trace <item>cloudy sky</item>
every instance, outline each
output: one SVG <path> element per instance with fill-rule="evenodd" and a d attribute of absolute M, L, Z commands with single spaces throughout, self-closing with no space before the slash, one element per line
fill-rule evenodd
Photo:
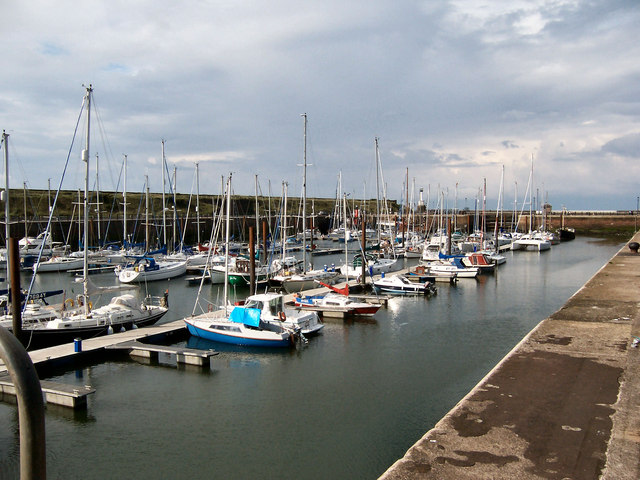
<path fill-rule="evenodd" d="M 235 192 L 252 195 L 257 174 L 261 192 L 279 194 L 283 180 L 289 181 L 289 195 L 301 194 L 304 112 L 307 116 L 308 196 L 335 197 L 338 174 L 342 171 L 344 191 L 356 196 L 375 197 L 376 179 L 374 140 L 377 136 L 384 180 L 390 198 L 401 198 L 407 169 L 410 189 L 430 191 L 432 205 L 439 189 L 458 207 L 472 206 L 486 177 L 489 207 L 495 208 L 503 165 L 505 206 L 513 206 L 516 184 L 520 203 L 528 182 L 531 158 L 535 167 L 533 192 L 559 209 L 633 209 L 640 192 L 640 4 L 635 0 L 436 0 L 208 1 L 6 1 L 2 2 L 0 89 L 0 127 L 9 133 L 10 179 L 12 187 L 46 188 L 48 178 L 57 187 L 69 151 L 84 92 L 83 84 L 93 84 L 96 109 L 93 119 L 91 156 L 99 155 L 101 189 L 115 190 L 124 154 L 128 154 L 128 190 L 141 190 L 147 174 L 153 191 L 161 191 L 161 139 L 166 139 L 165 150 L 169 170 L 177 169 L 177 191 L 193 192 L 195 162 L 200 162 L 200 193 L 218 193 L 221 176 L 233 171 Z M 84 182 L 78 149 L 73 149 L 63 188 L 76 189 Z"/>

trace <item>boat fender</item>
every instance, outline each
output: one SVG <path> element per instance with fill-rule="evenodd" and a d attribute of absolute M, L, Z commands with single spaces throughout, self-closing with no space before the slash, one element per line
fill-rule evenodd
<path fill-rule="evenodd" d="M 213 305 L 211 304 L 209 304 L 207 308 L 208 313 L 209 312 L 212 312 L 213 310 Z"/>
<path fill-rule="evenodd" d="M 284 322 L 285 320 L 286 322 L 286 315 L 284 311 L 280 311 L 278 315 L 280 321 Z"/>
<path fill-rule="evenodd" d="M 88 308 L 90 312 L 92 309 L 92 303 L 90 300 L 88 303 Z"/>

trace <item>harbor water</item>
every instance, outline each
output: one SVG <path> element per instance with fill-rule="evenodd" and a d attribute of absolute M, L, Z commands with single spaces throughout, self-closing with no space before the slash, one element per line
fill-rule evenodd
<path fill-rule="evenodd" d="M 541 253 L 506 251 L 507 262 L 493 274 L 483 275 L 476 280 L 461 279 L 455 287 L 439 283 L 437 296 L 394 298 L 372 318 L 353 320 L 326 320 L 323 332 L 301 348 L 272 351 L 220 345 L 192 338 L 185 343 L 194 348 L 214 348 L 220 352 L 207 370 L 176 368 L 170 357 L 161 357 L 159 364 L 145 365 L 126 358 L 87 365 L 75 371 L 61 371 L 51 380 L 95 387 L 86 412 L 48 406 L 46 416 L 47 466 L 48 478 L 81 479 L 129 478 L 231 479 L 268 478 L 293 479 L 376 479 L 444 415 L 536 325 L 563 305 L 623 244 L 618 240 L 579 238 Z M 0 402 L 0 479 L 19 478 L 19 437 L 16 405 Z M 149 292 L 158 295 L 169 287 L 170 311 L 162 321 L 176 320 L 191 313 L 197 289 L 180 279 L 149 284 Z M 38 289 L 72 282 L 68 274 L 39 275 Z M 93 276 L 94 283 L 114 284 L 113 273 Z M 206 296 L 214 300 L 219 296 L 219 287 L 205 285 Z M 315 258 L 316 266 L 329 262 L 340 263 L 341 257 Z"/>

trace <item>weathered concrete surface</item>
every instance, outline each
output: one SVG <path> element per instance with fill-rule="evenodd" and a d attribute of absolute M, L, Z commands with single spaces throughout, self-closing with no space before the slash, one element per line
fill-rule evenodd
<path fill-rule="evenodd" d="M 385 480 L 412 479 L 597 479 L 640 479 L 640 348 L 630 348 L 634 335 L 640 337 L 640 255 L 634 254 L 625 246 L 579 291 L 558 311 L 542 322 L 461 401 L 380 478 Z"/>

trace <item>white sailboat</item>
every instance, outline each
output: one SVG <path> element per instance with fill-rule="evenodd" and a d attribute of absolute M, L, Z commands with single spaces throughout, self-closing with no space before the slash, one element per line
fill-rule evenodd
<path fill-rule="evenodd" d="M 27 335 L 31 335 L 31 344 L 41 346 L 72 341 L 75 338 L 86 338 L 111 333 L 118 330 L 154 324 L 167 312 L 167 292 L 163 298 L 154 300 L 149 297 L 141 303 L 132 294 L 123 294 L 112 298 L 109 304 L 93 309 L 91 295 L 122 289 L 118 287 L 97 288 L 90 283 L 88 276 L 88 194 L 90 130 L 90 116 L 92 89 L 90 85 L 86 90 L 83 106 L 87 112 L 87 123 L 85 147 L 82 153 L 82 159 L 86 164 L 84 202 L 84 228 L 83 291 L 76 299 L 70 298 L 57 307 L 26 303 L 22 313 L 23 329 Z M 0 316 L 0 324 L 6 324 L 12 321 L 12 315 Z"/>
<path fill-rule="evenodd" d="M 191 335 L 213 341 L 236 345 L 264 347 L 287 347 L 293 345 L 300 332 L 284 324 L 284 321 L 265 321 L 262 317 L 262 310 L 257 308 L 242 306 L 228 306 L 228 282 L 224 281 L 224 305 L 218 310 L 214 311 L 208 308 L 209 311 L 199 315 L 193 315 L 184 319 L 187 329 Z M 231 174 L 227 181 L 226 203 L 225 264 L 225 272 L 228 277 L 230 217 L 230 200 Z M 286 320 L 286 313 L 282 317 L 278 316 L 278 320 Z M 194 314 L 197 307 L 197 302 L 194 308 Z"/>
<path fill-rule="evenodd" d="M 311 269 L 307 271 L 307 225 L 306 202 L 306 186 L 307 180 L 306 176 L 307 164 L 307 113 L 301 115 L 304 120 L 304 140 L 303 163 L 303 191 L 302 214 L 303 223 L 302 228 L 302 248 L 303 254 L 302 267 L 303 271 L 284 278 L 282 282 L 283 287 L 287 293 L 295 293 L 310 289 L 315 288 L 317 280 L 326 283 L 332 283 L 338 279 L 338 272 L 333 268 Z M 311 263 L 314 255 L 310 253 Z"/>
<path fill-rule="evenodd" d="M 187 268 L 187 263 L 186 259 L 165 260 L 157 260 L 150 255 L 144 255 L 136 257 L 134 263 L 124 266 L 119 266 L 115 272 L 118 278 L 121 283 L 141 283 L 153 281 L 164 280 L 180 276 L 186 274 Z M 166 233 L 166 218 L 164 198 L 164 191 L 163 192 L 163 237 L 165 248 L 167 244 Z M 163 189 L 164 190 L 165 174 L 164 139 L 162 142 L 162 155 Z M 148 241 L 145 248 L 149 248 Z"/>
<path fill-rule="evenodd" d="M 551 242 L 541 232 L 533 231 L 533 214 L 532 201 L 533 179 L 533 155 L 532 157 L 530 174 L 527 188 L 529 195 L 529 232 L 512 242 L 511 250 L 518 251 L 536 251 L 540 252 L 548 250 L 551 248 Z"/>

